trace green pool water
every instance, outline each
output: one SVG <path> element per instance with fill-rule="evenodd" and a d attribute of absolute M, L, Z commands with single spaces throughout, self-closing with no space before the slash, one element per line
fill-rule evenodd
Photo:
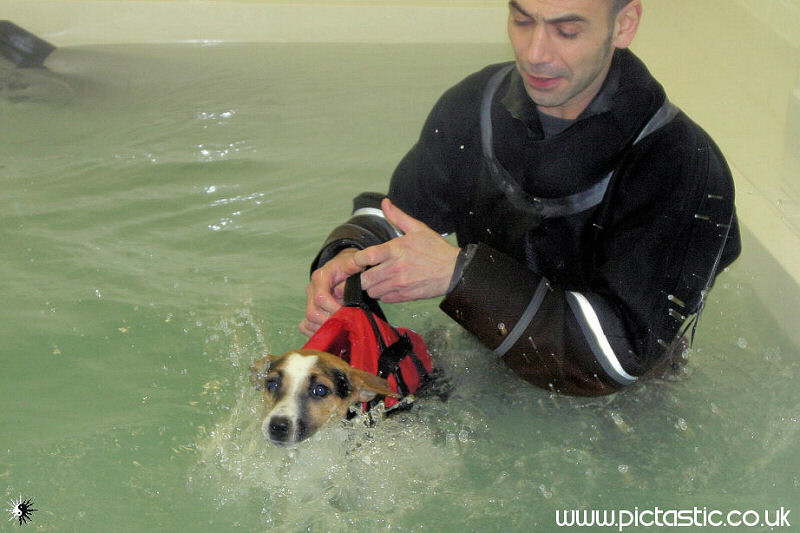
<path fill-rule="evenodd" d="M 330 228 L 348 215 L 351 197 L 364 190 L 385 190 L 393 167 L 414 141 L 428 110 L 444 89 L 484 64 L 508 59 L 506 46 L 468 45 L 284 45 L 79 47 L 58 50 L 51 72 L 0 69 L 0 339 L 0 505 L 20 496 L 33 499 L 38 510 L 24 527 L 0 517 L 0 530 L 75 531 L 554 531 L 556 509 L 708 508 L 730 510 L 789 508 L 800 515 L 800 410 L 798 349 L 771 319 L 751 287 L 762 270 L 738 264 L 721 276 L 712 292 L 685 373 L 600 400 L 559 397 L 523 384 L 427 301 L 386 307 L 391 320 L 422 332 L 455 388 L 450 401 L 426 400 L 416 410 L 369 428 L 358 422 L 332 427 L 291 451 L 266 446 L 257 428 L 258 396 L 249 386 L 247 365 L 265 351 L 284 352 L 305 342 L 295 327 L 303 313 L 308 264 Z M 745 253 L 763 253 L 745 228 Z"/>

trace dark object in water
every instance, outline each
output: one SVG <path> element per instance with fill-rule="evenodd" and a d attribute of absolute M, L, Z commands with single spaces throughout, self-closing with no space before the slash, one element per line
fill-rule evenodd
<path fill-rule="evenodd" d="M 56 47 L 9 21 L 0 21 L 0 53 L 19 67 L 43 67 L 44 60 L 54 51 Z"/>

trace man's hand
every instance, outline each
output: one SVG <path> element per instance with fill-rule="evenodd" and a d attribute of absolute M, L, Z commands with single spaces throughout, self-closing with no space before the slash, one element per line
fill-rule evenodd
<path fill-rule="evenodd" d="M 422 222 L 405 213 L 387 198 L 382 201 L 381 207 L 388 221 L 406 234 L 376 246 L 356 252 L 352 258 L 355 264 L 362 268 L 373 267 L 361 273 L 361 286 L 370 296 L 383 302 L 392 303 L 436 297 L 446 293 L 454 271 L 459 249 L 446 241 L 439 234 Z"/>
<path fill-rule="evenodd" d="M 348 248 L 340 252 L 332 259 L 312 273 L 310 282 L 306 289 L 307 295 L 306 317 L 299 325 L 299 329 L 303 333 L 310 336 L 335 312 L 342 306 L 344 290 L 344 283 L 349 276 L 362 271 L 363 267 L 357 265 L 353 260 L 353 256 L 358 250 L 354 248 Z"/>
<path fill-rule="evenodd" d="M 381 206 L 386 219 L 406 234 L 382 244 L 370 247 L 360 251 L 352 248 L 344 250 L 313 273 L 307 289 L 306 317 L 299 325 L 300 331 L 309 336 L 316 332 L 326 320 L 342 306 L 345 280 L 351 275 L 361 272 L 361 286 L 372 298 L 389 303 L 401 302 L 440 296 L 446 293 L 454 270 L 459 249 L 446 241 L 427 225 L 403 212 L 387 198 L 383 200 Z"/>

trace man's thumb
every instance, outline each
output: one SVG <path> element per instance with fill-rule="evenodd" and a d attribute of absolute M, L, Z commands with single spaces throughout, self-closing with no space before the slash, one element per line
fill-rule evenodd
<path fill-rule="evenodd" d="M 412 217 L 396 206 L 388 198 L 384 198 L 381 204 L 381 208 L 388 221 L 404 233 L 408 233 L 420 229 L 424 224 L 420 221 Z"/>

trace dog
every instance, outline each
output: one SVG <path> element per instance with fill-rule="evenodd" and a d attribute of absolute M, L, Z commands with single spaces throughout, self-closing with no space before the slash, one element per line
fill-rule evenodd
<path fill-rule="evenodd" d="M 358 402 L 370 402 L 378 395 L 399 398 L 398 394 L 392 391 L 387 380 L 365 371 L 354 368 L 339 357 L 326 352 L 308 349 L 292 350 L 280 356 L 267 355 L 255 361 L 251 366 L 251 383 L 263 394 L 263 416 L 261 429 L 265 439 L 274 445 L 283 447 L 294 445 L 308 438 L 331 420 L 345 418 L 351 406 Z"/>

